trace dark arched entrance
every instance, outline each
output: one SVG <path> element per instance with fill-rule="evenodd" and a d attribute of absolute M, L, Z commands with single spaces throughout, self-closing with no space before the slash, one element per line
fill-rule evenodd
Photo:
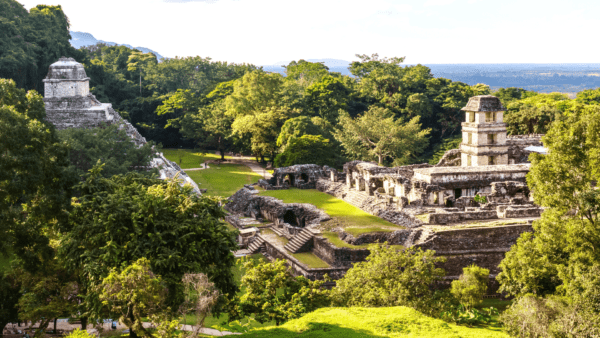
<path fill-rule="evenodd" d="M 284 213 L 283 220 L 284 222 L 289 224 L 293 226 L 298 226 L 296 218 L 296 216 L 292 210 L 288 210 Z"/>

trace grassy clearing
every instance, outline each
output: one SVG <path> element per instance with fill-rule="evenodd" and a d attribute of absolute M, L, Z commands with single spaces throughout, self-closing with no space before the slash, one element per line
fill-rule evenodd
<path fill-rule="evenodd" d="M 329 265 L 314 254 L 310 252 L 306 252 L 304 253 L 300 253 L 292 254 L 293 258 L 294 257 L 311 268 L 327 268 L 331 267 Z"/>
<path fill-rule="evenodd" d="M 317 310 L 298 319 L 290 321 L 278 327 L 271 326 L 246 333 L 241 337 L 342 337 L 346 338 L 361 337 L 445 337 L 479 337 L 483 338 L 506 337 L 509 336 L 499 330 L 484 328 L 470 328 L 447 323 L 441 320 L 428 317 L 412 309 L 405 307 L 371 308 L 354 308 L 325 308 Z"/>
<path fill-rule="evenodd" d="M 371 227 L 375 226 L 384 227 L 388 227 L 394 229 L 400 229 L 404 228 L 369 214 L 356 207 L 330 195 L 314 189 L 288 189 L 286 190 L 277 190 L 261 191 L 259 195 L 270 196 L 280 199 L 286 203 L 307 203 L 312 204 L 326 212 L 330 216 L 339 220 L 343 227 Z"/>
<path fill-rule="evenodd" d="M 162 149 L 162 152 L 166 158 L 178 164 L 183 169 L 195 168 L 199 168 L 205 161 L 218 160 L 222 158 L 214 153 L 203 153 L 195 152 L 191 149 Z M 233 157 L 225 156 L 225 159 L 230 159 Z"/>
<path fill-rule="evenodd" d="M 228 197 L 232 195 L 238 190 L 242 188 L 244 184 L 251 184 L 257 182 L 262 176 L 253 172 L 249 167 L 239 164 L 222 164 L 218 166 L 214 165 L 207 169 L 186 172 L 195 182 L 199 184 L 201 189 L 208 189 L 206 195 L 213 196 Z"/>

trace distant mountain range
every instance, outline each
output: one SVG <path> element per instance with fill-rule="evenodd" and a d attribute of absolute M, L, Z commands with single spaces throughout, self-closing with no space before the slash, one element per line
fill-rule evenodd
<path fill-rule="evenodd" d="M 110 42 L 102 40 L 97 40 L 92 34 L 84 32 L 78 32 L 70 31 L 72 39 L 69 41 L 74 48 L 79 49 L 80 47 L 94 45 L 98 43 L 105 43 L 106 45 L 113 46 L 117 45 L 120 46 L 125 46 L 132 49 L 137 49 L 145 53 L 151 52 L 155 54 L 160 63 L 163 56 L 151 49 L 144 47 L 133 47 L 128 44 L 119 44 L 114 42 Z"/>

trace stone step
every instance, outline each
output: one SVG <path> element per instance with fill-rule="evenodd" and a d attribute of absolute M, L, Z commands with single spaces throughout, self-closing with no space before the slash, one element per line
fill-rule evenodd
<path fill-rule="evenodd" d="M 270 229 L 276 234 L 281 237 L 283 237 L 284 236 L 283 231 L 275 226 L 270 227 Z"/>
<path fill-rule="evenodd" d="M 265 241 L 262 237 L 258 236 L 258 237 L 254 239 L 250 245 L 248 246 L 247 251 L 251 254 L 258 253 L 256 252 L 262 251 L 263 245 L 265 242 Z"/>
<path fill-rule="evenodd" d="M 305 245 L 308 242 L 313 239 L 314 235 L 310 229 L 304 229 L 283 247 L 292 253 L 298 253 L 301 247 Z"/>

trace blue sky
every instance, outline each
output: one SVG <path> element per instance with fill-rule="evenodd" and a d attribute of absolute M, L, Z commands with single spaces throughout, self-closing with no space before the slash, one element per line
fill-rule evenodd
<path fill-rule="evenodd" d="M 600 13 L 600 1 L 510 0 L 495 1 L 485 0 L 434 0 L 412 1 L 371 0 L 351 1 L 305 0 L 295 2 L 284 0 L 69 0 L 17 0 L 29 9 L 38 4 L 61 5 L 71 22 L 71 30 L 92 33 L 96 39 L 150 48 L 167 57 L 198 55 L 220 61 L 243 62 L 266 65 L 285 60 L 331 58 L 351 61 L 356 59 L 355 54 L 367 54 L 378 53 L 381 57 L 406 56 L 406 63 L 440 64 L 453 63 L 597 63 L 600 59 L 597 44 L 598 13 Z"/>

